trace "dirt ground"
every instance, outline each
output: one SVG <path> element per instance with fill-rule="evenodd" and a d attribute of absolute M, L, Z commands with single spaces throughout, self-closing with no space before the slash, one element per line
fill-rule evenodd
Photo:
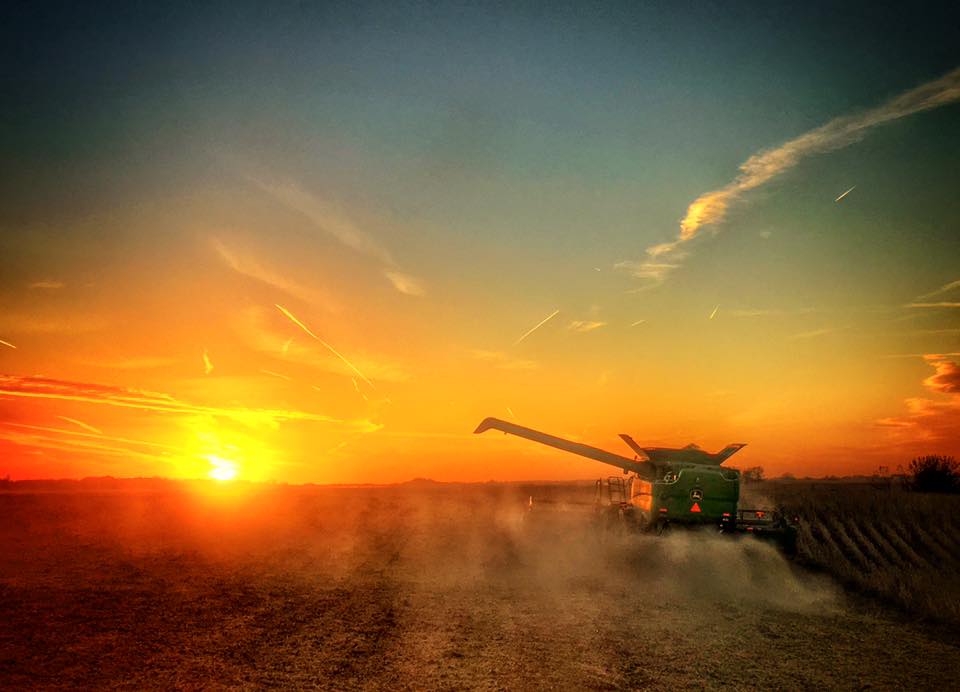
<path fill-rule="evenodd" d="M 681 532 L 665 537 L 606 538 L 586 529 L 580 504 L 535 523 L 521 521 L 528 487 L 481 485 L 350 489 L 177 487 L 160 492 L 0 493 L 0 688 L 47 687 L 236 687 L 560 689 L 893 688 L 953 689 L 960 674 L 960 633 L 943 626 L 926 625 L 844 592 L 825 577 L 797 569 L 766 543 Z M 584 488 L 569 488 L 570 498 L 590 499 Z"/>

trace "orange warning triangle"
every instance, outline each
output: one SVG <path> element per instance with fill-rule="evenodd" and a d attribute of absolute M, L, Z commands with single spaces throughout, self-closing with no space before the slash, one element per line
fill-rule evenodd
<path fill-rule="evenodd" d="M 695 513 L 699 513 L 702 511 L 701 510 L 698 503 L 696 501 L 691 508 L 690 512 Z"/>

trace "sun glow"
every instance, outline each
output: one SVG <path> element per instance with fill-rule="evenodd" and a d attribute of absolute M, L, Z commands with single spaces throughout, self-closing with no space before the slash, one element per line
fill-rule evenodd
<path fill-rule="evenodd" d="M 211 468 L 208 473 L 209 477 L 221 481 L 226 481 L 233 480 L 237 474 L 237 465 L 233 462 L 214 455 L 209 455 L 207 458 L 211 464 Z"/>

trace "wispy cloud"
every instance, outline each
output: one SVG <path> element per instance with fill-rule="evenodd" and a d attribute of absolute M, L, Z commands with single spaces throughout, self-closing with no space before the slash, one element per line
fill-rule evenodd
<path fill-rule="evenodd" d="M 837 150 L 859 141 L 875 127 L 910 115 L 947 105 L 960 99 L 960 67 L 943 76 L 902 93 L 876 107 L 856 114 L 838 117 L 817 128 L 773 148 L 758 152 L 741 164 L 738 175 L 725 186 L 702 194 L 690 204 L 680 224 L 680 231 L 675 240 L 650 246 L 646 251 L 649 258 L 657 258 L 667 272 L 676 267 L 662 258 L 674 257 L 681 247 L 696 238 L 704 227 L 717 225 L 725 219 L 729 208 L 747 193 L 768 183 L 794 167 L 808 157 Z M 640 277 L 662 280 L 663 274 L 651 277 Z"/>
<path fill-rule="evenodd" d="M 956 308 L 960 307 L 960 302 L 950 301 L 944 301 L 940 302 L 911 302 L 904 307 L 911 308 L 927 309 L 932 308 Z"/>
<path fill-rule="evenodd" d="M 167 394 L 123 388 L 114 386 L 37 377 L 25 377 L 13 375 L 0 375 L 0 398 L 40 399 L 82 403 L 173 414 L 203 415 L 233 420 L 251 426 L 272 426 L 285 421 L 306 421 L 364 427 L 371 425 L 368 421 L 347 421 L 319 414 L 295 410 L 257 409 L 237 407 L 222 407 L 193 404 L 179 400 Z"/>
<path fill-rule="evenodd" d="M 960 365 L 945 354 L 928 354 L 923 357 L 934 369 L 934 373 L 923 380 L 923 385 L 931 392 L 941 396 L 936 399 L 913 397 L 904 400 L 907 411 L 905 415 L 884 418 L 877 421 L 877 425 L 889 429 L 892 437 L 907 445 L 912 445 L 915 450 L 918 443 L 924 444 L 926 453 L 940 448 L 944 451 L 956 451 L 957 432 L 960 428 Z M 952 450 L 943 445 L 952 445 Z"/>
<path fill-rule="evenodd" d="M 50 290 L 55 290 L 63 288 L 65 285 L 63 282 L 54 280 L 41 280 L 29 284 L 29 288 L 33 289 Z"/>
<path fill-rule="evenodd" d="M 102 360 L 86 360 L 81 362 L 85 365 L 102 368 L 124 370 L 135 370 L 161 368 L 175 364 L 177 361 L 172 358 L 160 356 L 144 356 L 140 357 L 121 358 Z"/>
<path fill-rule="evenodd" d="M 927 378 L 923 382 L 926 387 L 932 391 L 948 394 L 955 394 L 960 393 L 960 365 L 953 361 L 947 359 L 941 354 L 932 354 L 924 357 L 935 369 L 935 373 Z"/>
<path fill-rule="evenodd" d="M 679 267 L 682 258 L 679 254 L 674 257 L 675 261 L 670 262 L 658 261 L 654 258 L 646 261 L 623 260 L 615 263 L 614 268 L 628 273 L 633 277 L 648 282 L 648 286 L 654 286 L 660 284 L 670 272 Z"/>
<path fill-rule="evenodd" d="M 333 203 L 309 192 L 294 182 L 269 182 L 250 178 L 257 187 L 290 209 L 297 212 L 312 222 L 315 227 L 332 237 L 345 246 L 361 254 L 377 259 L 383 263 L 392 266 L 396 264 L 389 251 L 375 239 L 361 229 L 343 210 Z"/>
<path fill-rule="evenodd" d="M 269 266 L 252 254 L 230 245 L 218 238 L 211 238 L 210 243 L 218 257 L 232 270 L 309 303 L 320 307 L 330 312 L 340 311 L 340 305 L 330 295 L 317 289 L 304 286 L 292 280 L 284 273 Z"/>
<path fill-rule="evenodd" d="M 726 309 L 724 314 L 731 317 L 744 318 L 769 317 L 810 314 L 818 311 L 814 308 L 787 309 L 775 308 L 741 308 L 739 309 Z"/>
<path fill-rule="evenodd" d="M 0 439 L 34 452 L 47 450 L 57 452 L 59 456 L 66 454 L 75 454 L 114 457 L 127 461 L 135 459 L 167 463 L 190 453 L 175 447 L 144 441 L 112 437 L 94 433 L 32 425 L 7 421 L 0 421 Z M 146 451 L 156 447 L 158 452 Z"/>
<path fill-rule="evenodd" d="M 715 306 L 715 307 L 709 316 L 708 320 L 712 320 L 717 316 L 719 309 L 719 304 Z"/>
<path fill-rule="evenodd" d="M 422 281 L 419 279 L 410 275 L 395 271 L 387 271 L 385 275 L 397 290 L 404 294 L 414 296 L 423 296 L 426 292 Z"/>
<path fill-rule="evenodd" d="M 848 327 L 827 327 L 825 328 L 818 329 L 794 334 L 787 337 L 790 340 L 807 340 L 834 333 L 850 328 Z"/>
<path fill-rule="evenodd" d="M 929 299 L 960 288 L 960 279 L 946 283 L 933 291 L 926 294 L 919 296 L 914 300 L 918 302 L 930 300 Z"/>
<path fill-rule="evenodd" d="M 960 356 L 960 352 L 945 352 L 947 353 L 936 354 L 914 353 L 890 354 L 886 354 L 879 357 L 884 358 L 889 358 L 893 359 L 900 358 L 922 358 L 927 359 L 931 357 L 939 358 L 954 357 Z"/>
<path fill-rule="evenodd" d="M 489 363 L 496 368 L 506 370 L 533 370 L 539 367 L 538 363 L 532 360 L 516 358 L 506 353 L 500 351 L 480 350 L 472 350 L 471 355 L 478 360 Z"/>
<path fill-rule="evenodd" d="M 606 326 L 607 322 L 599 321 L 573 320 L 567 326 L 568 330 L 579 333 L 587 333 Z"/>
<path fill-rule="evenodd" d="M 202 354 L 204 369 L 204 374 L 209 375 L 214 369 L 212 362 L 206 349 L 205 349 Z"/>
<path fill-rule="evenodd" d="M 296 183 L 289 181 L 266 181 L 247 176 L 249 180 L 265 193 L 289 209 L 298 213 L 310 221 L 313 226 L 353 251 L 376 260 L 384 266 L 384 275 L 399 292 L 413 296 L 421 296 L 425 294 L 424 284 L 421 280 L 399 270 L 399 266 L 389 250 L 370 234 L 364 231 L 354 219 L 336 204 L 311 193 Z"/>
<path fill-rule="evenodd" d="M 11 334 L 76 334 L 96 332 L 106 327 L 109 322 L 99 315 L 81 312 L 54 314 L 39 314 L 35 312 L 27 311 L 18 312 L 10 310 L 0 311 L 0 332 Z"/>

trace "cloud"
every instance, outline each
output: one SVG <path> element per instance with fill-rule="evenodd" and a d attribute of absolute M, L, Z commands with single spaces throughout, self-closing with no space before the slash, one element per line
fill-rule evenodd
<path fill-rule="evenodd" d="M 960 302 L 951 302 L 915 302 L 907 304 L 905 307 L 910 308 L 956 308 L 960 307 Z"/>
<path fill-rule="evenodd" d="M 282 273 L 264 264 L 255 256 L 228 245 L 218 238 L 211 238 L 210 243 L 218 257 L 232 270 L 242 275 L 256 280 L 277 289 L 311 304 L 319 306 L 329 312 L 337 312 L 342 308 L 330 295 L 312 288 L 306 287 L 290 279 Z"/>
<path fill-rule="evenodd" d="M 790 340 L 806 340 L 815 338 L 847 329 L 849 327 L 829 327 L 803 332 L 791 335 L 787 337 Z"/>
<path fill-rule="evenodd" d="M 83 403 L 172 414 L 204 415 L 231 420 L 251 426 L 276 426 L 279 422 L 294 421 L 304 421 L 337 424 L 366 429 L 373 425 L 368 421 L 347 421 L 319 414 L 295 410 L 257 409 L 237 407 L 221 407 L 191 404 L 177 399 L 167 394 L 137 390 L 113 386 L 40 377 L 25 377 L 13 375 L 0 375 L 0 398 L 41 399 Z"/>
<path fill-rule="evenodd" d="M 952 103 L 960 99 L 960 67 L 941 77 L 904 92 L 876 107 L 856 114 L 838 117 L 817 128 L 773 148 L 761 151 L 753 155 L 740 165 L 738 175 L 725 186 L 702 194 L 690 204 L 681 222 L 679 235 L 672 241 L 651 246 L 646 251 L 650 258 L 670 256 L 677 252 L 682 245 L 694 239 L 704 227 L 717 225 L 725 219 L 729 208 L 747 193 L 771 181 L 791 169 L 810 156 L 831 152 L 860 141 L 874 127 L 914 114 Z"/>
<path fill-rule="evenodd" d="M 408 274 L 397 271 L 398 264 L 387 248 L 360 227 L 353 219 L 334 203 L 313 194 L 291 181 L 277 182 L 268 182 L 247 176 L 249 180 L 266 194 L 289 209 L 298 213 L 310 221 L 312 225 L 348 248 L 360 254 L 374 259 L 386 266 L 386 275 L 397 290 L 407 295 L 416 296 L 424 295 L 423 285 L 420 280 Z"/>
<path fill-rule="evenodd" d="M 0 332 L 22 334 L 69 334 L 90 333 L 102 330 L 108 325 L 108 321 L 97 315 L 82 312 L 54 315 L 41 315 L 34 312 L 24 312 L 2 311 L 0 315 Z"/>
<path fill-rule="evenodd" d="M 923 380 L 923 385 L 931 392 L 942 397 L 937 399 L 918 397 L 907 398 L 904 402 L 907 410 L 905 415 L 880 419 L 875 424 L 889 429 L 892 436 L 903 444 L 912 445 L 919 443 L 936 446 L 955 453 L 960 439 L 960 365 L 945 354 L 925 354 L 924 360 L 934 368 L 934 373 Z M 952 445 L 953 449 L 947 449 L 943 445 Z"/>
<path fill-rule="evenodd" d="M 495 368 L 506 370 L 533 370 L 538 368 L 539 364 L 532 360 L 516 358 L 500 351 L 476 350 L 472 350 L 471 355 L 475 358 L 484 362 L 490 363 Z"/>
<path fill-rule="evenodd" d="M 625 271 L 635 278 L 648 281 L 651 286 L 660 284 L 671 271 L 681 266 L 679 262 L 645 261 L 624 260 L 615 263 L 614 268 L 617 270 Z M 678 256 L 675 259 L 679 260 L 683 258 Z"/>
<path fill-rule="evenodd" d="M 919 302 L 926 301 L 932 298 L 938 296 L 956 289 L 960 288 L 960 280 L 955 280 L 943 285 L 931 292 L 917 297 L 914 301 Z"/>
<path fill-rule="evenodd" d="M 945 359 L 944 355 L 932 354 L 924 357 L 935 369 L 935 373 L 927 378 L 923 382 L 926 387 L 932 391 L 947 394 L 955 394 L 960 393 L 960 366 L 955 362 Z"/>
<path fill-rule="evenodd" d="M 121 358 L 110 360 L 88 361 L 81 361 L 85 365 L 103 368 L 125 370 L 132 370 L 149 369 L 165 367 L 175 364 L 177 361 L 173 358 L 158 356 L 154 357 L 150 356 L 139 357 Z"/>
<path fill-rule="evenodd" d="M 212 362 L 206 349 L 204 349 L 202 354 L 202 358 L 204 367 L 204 374 L 209 375 L 214 369 Z"/>
<path fill-rule="evenodd" d="M 395 271 L 387 271 L 384 273 L 396 289 L 403 294 L 420 297 L 426 294 L 422 281 L 410 275 Z"/>
<path fill-rule="evenodd" d="M 810 314 L 818 311 L 814 308 L 785 309 L 773 308 L 767 308 L 763 309 L 755 308 L 744 308 L 742 309 L 735 309 L 725 310 L 725 314 L 732 317 L 745 318 L 765 317 Z"/>
<path fill-rule="evenodd" d="M 903 353 L 901 354 L 886 354 L 878 357 L 885 358 L 890 358 L 894 359 L 899 358 L 926 358 L 930 357 L 930 354 L 916 353 Z M 946 352 L 948 353 L 936 354 L 937 358 L 953 357 L 960 356 L 960 352 Z"/>
<path fill-rule="evenodd" d="M 576 320 L 569 323 L 567 327 L 568 330 L 579 333 L 586 333 L 604 327 L 608 323 L 601 321 L 588 321 Z"/>
<path fill-rule="evenodd" d="M 66 285 L 61 281 L 49 280 L 42 280 L 29 284 L 29 288 L 34 289 L 56 290 L 62 288 Z"/>
<path fill-rule="evenodd" d="M 24 424 L 7 421 L 0 421 L 0 439 L 32 451 L 48 450 L 58 452 L 58 457 L 67 454 L 77 454 L 116 457 L 124 461 L 138 459 L 156 462 L 173 463 L 176 458 L 189 452 L 174 447 L 143 441 L 112 437 L 99 434 Z M 138 447 L 159 448 L 158 453 L 143 450 Z M 179 453 L 172 457 L 171 452 Z"/>
<path fill-rule="evenodd" d="M 257 187 L 288 208 L 297 212 L 311 221 L 313 225 L 347 247 L 361 254 L 377 259 L 385 264 L 392 266 L 396 264 L 390 253 L 371 236 L 363 231 L 340 209 L 332 203 L 308 192 L 294 182 L 267 182 L 251 179 Z"/>

